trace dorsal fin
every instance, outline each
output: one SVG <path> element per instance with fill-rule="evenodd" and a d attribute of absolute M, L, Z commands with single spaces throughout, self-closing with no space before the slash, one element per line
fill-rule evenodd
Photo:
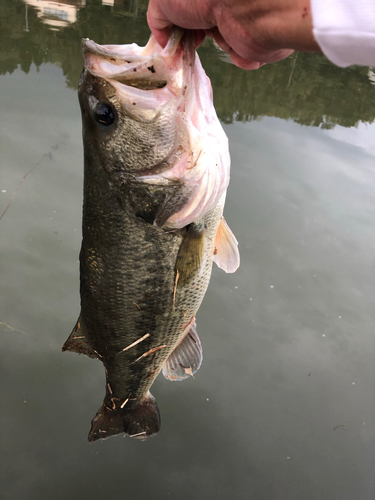
<path fill-rule="evenodd" d="M 222 217 L 218 230 L 215 237 L 214 250 L 214 255 L 213 259 L 217 266 L 228 273 L 232 273 L 236 271 L 240 264 L 240 257 L 238 247 L 238 243 L 232 231 L 231 231 L 224 218 Z"/>
<path fill-rule="evenodd" d="M 87 332 L 86 326 L 80 314 L 74 329 L 63 346 L 61 351 L 70 351 L 75 352 L 79 354 L 84 354 L 91 358 L 99 358 L 99 357 L 91 345 Z"/>
<path fill-rule="evenodd" d="M 192 322 L 189 326 L 185 335 L 182 340 L 173 351 L 163 365 L 163 373 L 164 377 L 170 380 L 175 381 L 183 380 L 194 374 L 199 369 L 203 359 L 202 346 L 196 330 L 195 319 L 194 317 Z"/>

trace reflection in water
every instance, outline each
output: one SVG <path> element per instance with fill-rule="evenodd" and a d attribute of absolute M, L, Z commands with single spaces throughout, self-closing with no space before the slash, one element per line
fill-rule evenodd
<path fill-rule="evenodd" d="M 367 75 L 369 80 L 372 85 L 375 85 L 375 72 L 373 71 L 373 67 L 370 67 L 369 66 Z"/>
<path fill-rule="evenodd" d="M 338 68 L 319 55 L 304 54 L 294 55 L 281 63 L 269 65 L 256 72 L 245 72 L 231 64 L 219 61 L 220 50 L 208 39 L 200 50 L 203 65 L 212 82 L 217 112 L 221 120 L 227 123 L 238 121 L 246 122 L 265 116 L 274 116 L 291 120 L 304 125 L 318 126 L 328 129 L 338 125 L 350 127 L 362 122 L 372 123 L 375 115 L 375 93 L 366 67 Z M 40 13 L 42 9 L 31 6 L 54 3 L 29 0 L 26 5 L 20 0 L 3 0 L 0 7 L 1 20 L 0 43 L 0 74 L 13 73 L 21 60 L 21 69 L 27 73 L 33 63 L 38 68 L 41 64 L 49 62 L 62 67 L 68 87 L 76 88 L 82 64 L 79 39 L 88 37 L 102 44 L 114 43 L 118 44 L 135 42 L 143 46 L 150 35 L 145 17 L 147 0 L 122 0 L 75 2 L 60 2 L 59 11 L 67 13 L 67 19 L 56 19 L 57 10 L 53 16 Z M 59 31 L 52 31 L 51 27 L 56 28 L 58 23 L 66 23 L 65 27 L 60 26 Z M 25 10 L 28 6 L 27 25 L 25 25 Z"/>
<path fill-rule="evenodd" d="M 298 55 L 291 79 L 293 56 L 283 64 L 244 74 L 219 60 L 210 43 L 200 50 L 206 68 L 212 73 L 216 106 L 227 121 L 274 114 L 284 119 L 271 117 L 225 126 L 232 152 L 231 182 L 226 203 L 226 216 L 241 244 L 241 271 L 229 276 L 215 269 L 197 320 L 205 357 L 200 371 L 180 387 L 159 377 L 152 388 L 163 417 L 163 431 L 157 438 L 144 443 L 118 438 L 97 446 L 86 445 L 87 425 L 102 399 L 105 382 L 102 364 L 85 357 L 59 352 L 78 314 L 78 263 L 82 200 L 82 144 L 80 115 L 75 89 L 82 66 L 80 36 L 89 36 L 97 41 L 146 42 L 149 33 L 141 10 L 136 18 L 118 14 L 117 7 L 90 0 L 78 13 L 78 21 L 57 32 L 49 29 L 29 6 L 29 34 L 25 33 L 25 4 L 16 0 L 0 0 L 0 69 L 13 73 L 0 76 L 2 104 L 0 126 L 0 211 L 5 207 L 21 178 L 46 153 L 52 155 L 29 175 L 0 224 L 0 321 L 26 334 L 22 335 L 0 324 L 1 358 L 0 497 L 4 500 L 79 500 L 90 498 L 180 499 L 329 500 L 373 500 L 375 488 L 374 317 L 375 193 L 374 144 L 375 124 L 329 130 L 295 124 L 292 120 L 312 119 L 316 125 L 329 114 L 343 124 L 373 120 L 373 87 L 368 80 L 366 68 L 337 69 L 313 56 Z"/>
<path fill-rule="evenodd" d="M 85 5 L 86 1 L 84 0 L 76 0 L 60 2 L 56 2 L 45 0 L 24 0 L 26 4 L 26 21 L 28 26 L 28 4 L 37 10 L 37 15 L 41 20 L 44 23 L 54 30 L 60 29 L 68 26 L 68 25 L 77 21 L 77 13 L 80 8 Z"/>

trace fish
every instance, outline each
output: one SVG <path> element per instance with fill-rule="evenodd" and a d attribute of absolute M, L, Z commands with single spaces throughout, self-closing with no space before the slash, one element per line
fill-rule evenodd
<path fill-rule="evenodd" d="M 229 180 L 230 160 L 227 137 L 217 117 L 213 104 L 212 87 L 196 53 L 193 32 L 175 28 L 166 47 L 162 49 L 152 35 L 144 48 L 135 44 L 101 46 L 88 39 L 82 41 L 84 65 L 78 89 L 82 118 L 84 154 L 84 191 L 80 261 L 80 285 L 81 311 L 75 327 L 62 348 L 100 360 L 104 365 L 106 381 L 104 402 L 91 422 L 89 442 L 119 434 L 145 440 L 160 430 L 160 412 L 150 389 L 160 371 L 170 381 L 180 381 L 194 375 L 201 365 L 203 356 L 195 318 L 209 284 L 213 261 L 226 272 L 234 272 L 239 266 L 238 243 L 222 215 Z"/>

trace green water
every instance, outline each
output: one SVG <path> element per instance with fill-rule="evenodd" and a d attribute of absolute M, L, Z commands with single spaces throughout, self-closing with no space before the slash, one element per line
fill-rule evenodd
<path fill-rule="evenodd" d="M 240 244 L 241 268 L 231 276 L 214 267 L 210 287 L 196 319 L 204 352 L 204 361 L 195 379 L 175 384 L 159 377 L 152 388 L 163 418 L 160 434 L 143 443 L 119 437 L 89 445 L 86 440 L 90 422 L 104 398 L 104 371 L 100 362 L 60 350 L 79 314 L 78 256 L 80 245 L 83 162 L 80 115 L 76 89 L 82 65 L 80 39 L 87 36 L 99 43 L 146 43 L 149 33 L 145 19 L 146 1 L 115 1 L 113 7 L 97 1 L 59 3 L 53 16 L 43 13 L 53 3 L 0 0 L 0 215 L 12 201 L 0 224 L 0 306 L 1 376 L 0 454 L 1 498 L 5 500 L 127 499 L 278 500 L 371 500 L 375 497 L 374 308 L 375 286 L 375 93 L 371 68 L 336 68 L 320 55 L 299 54 L 255 72 L 245 72 L 228 63 L 209 40 L 198 50 L 203 64 L 213 83 L 215 106 L 229 138 L 232 161 L 231 181 L 224 215 Z M 76 17 L 56 30 L 65 10 Z"/>

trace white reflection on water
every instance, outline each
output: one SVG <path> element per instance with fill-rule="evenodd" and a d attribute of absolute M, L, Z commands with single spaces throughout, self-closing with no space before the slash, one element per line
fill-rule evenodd
<path fill-rule="evenodd" d="M 332 138 L 352 145 L 357 146 L 362 149 L 367 153 L 375 157 L 375 124 L 371 124 L 359 123 L 357 128 L 348 128 L 337 126 L 334 129 L 326 131 L 327 136 Z"/>
<path fill-rule="evenodd" d="M 89 424 L 103 397 L 104 377 L 102 366 L 91 359 L 59 351 L 76 320 L 79 309 L 77 257 L 79 250 L 83 166 L 79 109 L 75 92 L 65 88 L 64 76 L 58 67 L 43 64 L 38 74 L 33 67 L 28 76 L 20 71 L 1 77 L 3 104 L 0 125 L 1 187 L 0 211 L 25 172 L 46 152 L 53 155 L 26 179 L 0 225 L 2 274 L 0 320 L 29 335 L 25 337 L 0 326 L 3 360 L 2 450 L 5 499 L 20 498 L 66 500 L 106 494 L 119 499 L 128 491 L 135 498 L 164 499 L 178 490 L 182 500 L 197 496 L 204 499 L 307 500 L 371 500 L 374 487 L 373 465 L 375 458 L 374 392 L 374 325 L 375 185 L 373 152 L 370 136 L 373 126 L 328 131 L 305 127 L 274 118 L 226 127 L 232 154 L 232 178 L 227 198 L 226 217 L 239 242 L 242 259 L 240 271 L 230 276 L 216 269 L 196 322 L 204 351 L 204 362 L 195 379 L 176 385 L 159 378 L 153 391 L 162 412 L 162 432 L 146 444 L 117 438 L 90 446 L 85 442 Z"/>

